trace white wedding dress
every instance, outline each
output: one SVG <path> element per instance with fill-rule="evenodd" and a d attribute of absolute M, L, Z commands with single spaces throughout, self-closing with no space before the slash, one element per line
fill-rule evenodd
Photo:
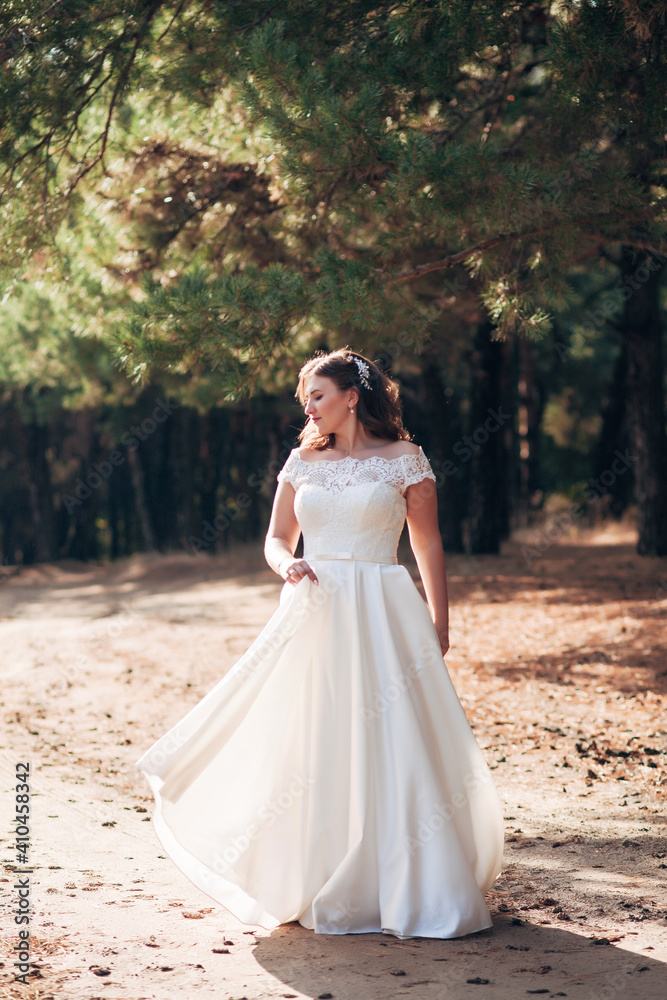
<path fill-rule="evenodd" d="M 282 587 L 279 607 L 247 651 L 210 692 L 136 762 L 155 792 L 154 828 L 165 850 L 191 881 L 245 923 L 271 928 L 293 920 L 321 934 L 383 932 L 399 936 L 458 937 L 492 926 L 484 895 L 500 872 L 503 846 L 502 810 L 492 777 L 450 680 L 428 608 L 396 554 L 406 514 L 406 487 L 435 476 L 421 451 L 391 459 L 304 460 L 293 450 L 278 477 L 295 488 L 295 510 L 304 538 L 304 557 L 317 573 L 319 587 L 308 578 Z"/>

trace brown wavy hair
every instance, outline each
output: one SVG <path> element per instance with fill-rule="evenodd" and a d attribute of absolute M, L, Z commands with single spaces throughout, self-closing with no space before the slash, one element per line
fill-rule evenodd
<path fill-rule="evenodd" d="M 319 352 L 301 368 L 295 395 L 301 404 L 305 405 L 307 380 L 314 375 L 330 378 L 341 392 L 354 387 L 358 390 L 359 398 L 356 408 L 358 418 L 369 435 L 390 440 L 410 440 L 410 435 L 403 425 L 398 385 L 378 368 L 370 359 L 346 347 L 330 353 Z M 299 442 L 306 448 L 312 450 L 322 450 L 335 447 L 335 434 L 321 435 L 309 420 L 298 436 Z M 368 364 L 370 388 L 366 388 L 361 382 L 355 356 Z"/>

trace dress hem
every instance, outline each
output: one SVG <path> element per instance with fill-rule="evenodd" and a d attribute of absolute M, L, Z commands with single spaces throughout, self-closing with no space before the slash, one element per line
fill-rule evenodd
<path fill-rule="evenodd" d="M 171 831 L 162 813 L 160 795 L 155 777 L 142 771 L 152 788 L 156 804 L 152 818 L 152 824 L 158 839 L 173 862 L 195 887 L 202 891 L 244 925 L 258 927 L 270 931 L 294 922 L 316 934 L 328 936 L 340 936 L 350 934 L 382 934 L 404 940 L 419 938 L 428 938 L 436 940 L 450 940 L 464 937 L 493 928 L 492 921 L 472 930 L 447 934 L 422 932 L 407 934 L 385 927 L 357 929 L 318 930 L 301 921 L 297 916 L 281 920 L 264 910 L 260 904 L 236 885 L 213 872 L 186 849 Z M 227 896 L 231 906 L 212 891 L 216 887 Z M 239 915 L 245 908 L 245 916 Z"/>

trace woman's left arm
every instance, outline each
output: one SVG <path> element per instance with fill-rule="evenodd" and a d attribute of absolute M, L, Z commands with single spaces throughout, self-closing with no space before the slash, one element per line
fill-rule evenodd
<path fill-rule="evenodd" d="M 407 520 L 410 542 L 424 587 L 428 605 L 439 639 L 443 655 L 448 651 L 449 643 L 448 599 L 445 559 L 438 523 L 437 496 L 435 483 L 430 479 L 425 479 L 408 487 L 405 494 L 407 506 Z"/>

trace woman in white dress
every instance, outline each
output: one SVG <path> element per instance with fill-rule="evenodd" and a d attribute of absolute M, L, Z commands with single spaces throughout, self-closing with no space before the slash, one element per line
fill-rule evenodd
<path fill-rule="evenodd" d="M 438 528 L 435 477 L 422 449 L 411 443 L 402 423 L 397 387 L 367 358 L 345 349 L 311 359 L 301 370 L 297 392 L 309 421 L 280 473 L 265 548 L 267 562 L 285 580 L 278 609 L 249 649 L 215 687 L 137 761 L 155 793 L 154 829 L 168 854 L 192 881 L 244 922 L 269 928 L 294 920 L 320 934 L 382 932 L 398 936 L 458 937 L 492 926 L 484 895 L 502 869 L 503 815 L 492 777 L 451 682 L 443 658 L 449 646 L 445 561 Z M 427 600 L 426 604 L 395 554 L 405 521 Z M 301 533 L 304 541 L 303 558 L 293 555 Z"/>

